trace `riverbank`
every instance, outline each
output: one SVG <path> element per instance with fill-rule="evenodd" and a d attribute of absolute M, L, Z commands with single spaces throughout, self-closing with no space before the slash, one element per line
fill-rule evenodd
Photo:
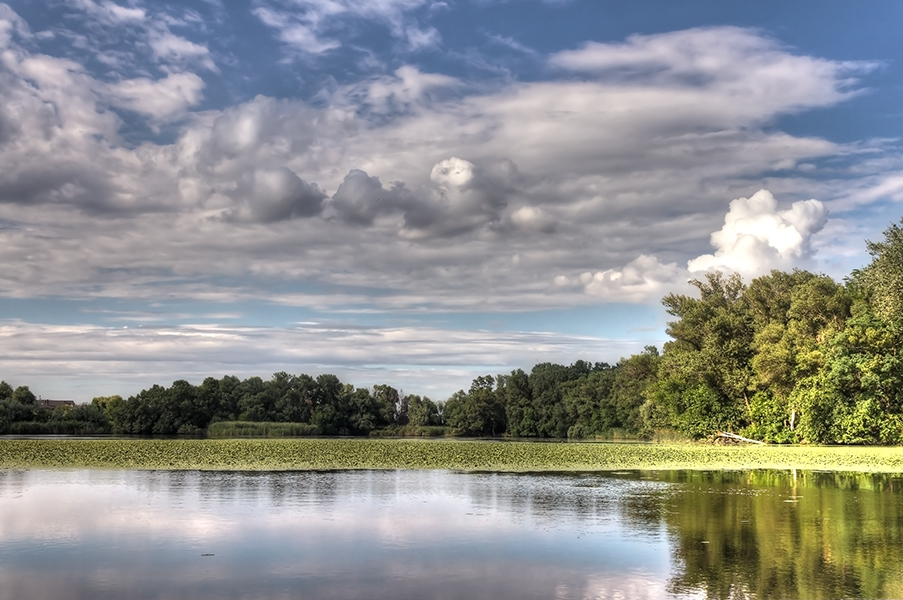
<path fill-rule="evenodd" d="M 522 472 L 557 471 L 602 471 L 632 469 L 675 470 L 802 469 L 865 472 L 903 472 L 903 447 L 836 447 L 675 445 L 458 440 L 268 439 L 199 440 L 95 439 L 0 439 L 0 469 L 93 468 L 159 470 L 163 469 L 260 471 L 374 469 L 442 469 L 472 471 Z"/>

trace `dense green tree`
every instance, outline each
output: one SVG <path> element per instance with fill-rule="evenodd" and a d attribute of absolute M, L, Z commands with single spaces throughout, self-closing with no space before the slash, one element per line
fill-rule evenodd
<path fill-rule="evenodd" d="M 276 409 L 284 421 L 302 423 L 310 422 L 314 395 L 317 384 L 313 378 L 305 374 L 291 377 L 290 385 L 284 386 L 277 395 Z"/>
<path fill-rule="evenodd" d="M 378 399 L 366 388 L 355 388 L 349 384 L 346 388 L 345 393 L 348 398 L 347 405 L 349 410 L 348 421 L 350 433 L 358 435 L 365 435 L 374 429 L 388 425 L 384 417 L 385 413 Z"/>
<path fill-rule="evenodd" d="M 255 376 L 245 380 L 238 386 L 241 394 L 239 401 L 239 420 L 258 422 L 275 420 L 275 412 L 276 398 L 269 384 L 264 382 L 261 378 Z"/>
<path fill-rule="evenodd" d="M 900 329 L 877 316 L 866 302 L 860 301 L 853 307 L 853 315 L 848 321 L 844 330 L 835 335 L 826 346 L 826 361 L 817 374 L 802 379 L 793 391 L 793 402 L 801 411 L 800 436 L 807 441 L 822 443 L 862 444 L 875 443 L 883 444 L 900 443 L 903 439 L 903 358 L 898 355 L 903 342 Z"/>
<path fill-rule="evenodd" d="M 798 382 L 817 373 L 824 366 L 826 343 L 843 327 L 850 314 L 851 298 L 847 290 L 828 277 L 803 271 L 788 273 L 773 271 L 770 275 L 754 279 L 744 295 L 754 316 L 755 332 L 752 347 L 754 354 L 751 363 L 755 375 L 753 386 L 756 392 L 750 401 L 748 418 L 751 423 L 743 433 L 754 438 L 777 442 L 797 441 L 796 425 L 801 417 L 801 407 L 790 400 L 791 394 Z"/>
<path fill-rule="evenodd" d="M 408 413 L 408 424 L 414 426 L 435 426 L 442 424 L 438 406 L 431 400 L 427 397 L 422 397 L 418 395 L 407 395 Z"/>
<path fill-rule="evenodd" d="M 532 405 L 531 394 L 528 375 L 521 369 L 513 370 L 509 375 L 498 375 L 497 380 L 497 395 L 504 407 L 508 434 L 515 437 L 527 437 L 539 435 L 534 412 Z"/>
<path fill-rule="evenodd" d="M 401 395 L 397 389 L 388 385 L 382 384 L 373 387 L 373 393 L 381 412 L 381 420 L 390 424 L 402 426 L 408 424 L 408 406 L 406 398 Z"/>
<path fill-rule="evenodd" d="M 616 369 L 609 368 L 601 369 L 583 373 L 576 379 L 572 379 L 563 385 L 562 401 L 567 417 L 567 437 L 572 438 L 582 438 L 604 433 L 621 426 L 616 410 L 610 403 L 611 392 L 616 375 Z"/>
<path fill-rule="evenodd" d="M 667 333 L 674 339 L 666 343 L 659 370 L 659 379 L 650 393 L 650 405 L 643 409 L 653 427 L 668 424 L 693 437 L 708 435 L 719 429 L 736 431 L 747 424 L 750 390 L 753 377 L 752 366 L 753 316 L 742 296 L 746 288 L 737 274 L 726 277 L 720 271 L 705 274 L 705 281 L 696 280 L 690 281 L 699 291 L 699 298 L 670 293 L 662 301 L 668 313 L 678 319 L 668 323 Z"/>
<path fill-rule="evenodd" d="M 445 404 L 445 420 L 448 425 L 458 430 L 461 434 L 469 436 L 494 436 L 503 434 L 505 430 L 505 412 L 504 407 L 495 389 L 495 379 L 488 375 L 478 377 L 474 379 L 468 393 L 460 391 L 453 395 Z"/>
<path fill-rule="evenodd" d="M 648 399 L 650 390 L 657 380 L 661 356 L 656 346 L 646 346 L 643 352 L 620 360 L 613 371 L 613 379 L 610 392 L 600 408 L 607 414 L 612 414 L 611 426 L 621 428 L 632 433 L 639 433 L 646 429 L 641 410 Z"/>
<path fill-rule="evenodd" d="M 569 429 L 573 425 L 563 402 L 564 384 L 578 378 L 583 368 L 574 369 L 561 365 L 550 363 L 542 363 L 534 366 L 529 377 L 532 414 L 532 428 L 539 437 L 566 437 Z"/>
<path fill-rule="evenodd" d="M 13 401 L 29 406 L 35 406 L 37 402 L 37 398 L 31 391 L 28 386 L 18 386 L 13 392 L 10 398 Z"/>
<path fill-rule="evenodd" d="M 853 275 L 864 289 L 873 311 L 877 317 L 896 326 L 903 326 L 903 228 L 897 224 L 892 224 L 884 233 L 884 240 L 879 242 L 866 241 L 868 251 L 873 260 L 865 269 Z"/>

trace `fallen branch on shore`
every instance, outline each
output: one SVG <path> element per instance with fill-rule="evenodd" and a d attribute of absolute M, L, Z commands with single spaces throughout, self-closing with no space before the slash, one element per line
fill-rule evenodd
<path fill-rule="evenodd" d="M 754 443 L 752 444 L 766 445 L 766 442 L 761 441 L 748 438 L 733 433 L 727 432 L 722 432 L 718 431 L 714 436 L 713 442 L 719 439 L 729 440 L 735 442 Z"/>

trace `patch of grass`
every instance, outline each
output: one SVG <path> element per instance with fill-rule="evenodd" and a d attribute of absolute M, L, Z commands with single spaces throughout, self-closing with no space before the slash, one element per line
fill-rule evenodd
<path fill-rule="evenodd" d="M 453 437 L 458 435 L 458 431 L 453 428 L 445 426 L 427 426 L 407 425 L 369 431 L 369 435 L 373 438 L 398 437 Z"/>
<path fill-rule="evenodd" d="M 207 437 L 212 438 L 261 437 L 295 437 L 312 436 L 317 434 L 317 426 L 306 423 L 266 422 L 222 421 L 210 424 L 207 430 Z"/>
<path fill-rule="evenodd" d="M 173 439 L 6 439 L 0 441 L 0 469 L 38 468 L 70 468 L 248 470 L 443 469 L 472 471 L 524 472 L 547 471 L 590 471 L 634 469 L 693 469 L 698 470 L 793 469 L 875 472 L 903 472 L 903 447 L 814 447 L 674 445 L 543 442 L 514 442 L 437 439 L 231 439 L 227 440 Z"/>

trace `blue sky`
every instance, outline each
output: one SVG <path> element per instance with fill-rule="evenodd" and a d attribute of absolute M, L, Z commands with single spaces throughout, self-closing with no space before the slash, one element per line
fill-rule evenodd
<path fill-rule="evenodd" d="M 712 269 L 740 272 L 747 280 L 773 269 L 806 268 L 840 278 L 868 261 L 864 243 L 900 218 L 903 195 L 903 44 L 898 30 L 903 10 L 900 2 L 608 2 L 600 0 L 279 0 L 162 2 L 53 1 L 0 3 L 0 377 L 44 396 L 89 401 L 94 395 L 133 394 L 148 385 L 209 376 L 331 372 L 360 387 L 384 383 L 442 400 L 480 374 L 497 374 L 543 362 L 614 361 L 666 339 L 662 295 L 690 292 L 687 281 Z"/>

